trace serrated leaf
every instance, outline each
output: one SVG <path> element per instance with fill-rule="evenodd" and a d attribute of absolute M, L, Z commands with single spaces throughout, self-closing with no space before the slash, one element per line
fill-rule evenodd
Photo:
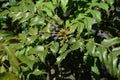
<path fill-rule="evenodd" d="M 46 1 L 45 6 L 52 11 L 54 11 L 55 8 L 53 4 L 51 3 L 53 2 L 47 2 Z"/>
<path fill-rule="evenodd" d="M 88 17 L 87 16 L 84 20 L 85 27 L 89 32 L 91 30 L 92 26 L 92 18 Z"/>
<path fill-rule="evenodd" d="M 48 50 L 46 49 L 43 51 L 39 51 L 38 54 L 39 57 L 42 62 L 45 63 L 45 59 L 48 52 Z"/>
<path fill-rule="evenodd" d="M 57 42 L 53 42 L 51 46 L 50 45 L 50 49 L 55 56 L 57 52 L 58 52 L 59 48 L 59 43 Z"/>
<path fill-rule="evenodd" d="M 5 73 L 0 74 L 0 80 L 21 80 L 15 76 L 15 74 L 9 72 L 5 72 Z"/>
<path fill-rule="evenodd" d="M 66 58 L 67 54 L 71 52 L 71 50 L 68 50 L 63 53 L 59 55 L 61 56 L 57 57 L 57 60 L 56 62 L 59 66 L 60 64 L 62 61 L 62 60 Z"/>
<path fill-rule="evenodd" d="M 7 53 L 10 64 L 13 70 L 13 72 L 15 72 L 17 74 L 19 70 L 19 64 L 18 60 L 15 55 L 15 53 L 13 49 L 7 46 L 4 46 L 6 53 Z"/>
<path fill-rule="evenodd" d="M 71 37 L 69 41 L 67 42 L 70 44 L 72 44 L 76 42 L 76 39 L 72 37 Z"/>
<path fill-rule="evenodd" d="M 63 48 L 60 48 L 59 53 L 61 54 L 62 53 L 67 49 L 68 45 L 69 44 L 65 44 L 61 47 Z"/>
<path fill-rule="evenodd" d="M 37 69 L 35 69 L 33 73 L 32 71 L 32 74 L 37 75 L 47 74 L 45 73 L 47 72 Z"/>
<path fill-rule="evenodd" d="M 104 47 L 101 46 L 97 48 L 97 52 L 95 53 L 99 53 L 95 55 L 98 56 L 101 61 L 103 64 L 107 64 L 108 62 L 107 51 L 108 50 Z"/>
<path fill-rule="evenodd" d="M 61 6 L 65 14 L 66 9 L 67 9 L 66 5 L 67 5 L 69 0 L 61 0 Z"/>
<path fill-rule="evenodd" d="M 86 45 L 86 47 L 87 51 L 90 55 L 95 56 L 94 53 L 95 55 L 95 49 L 96 47 L 94 42 L 93 41 L 89 41 Z"/>
<path fill-rule="evenodd" d="M 101 44 L 105 47 L 109 47 L 113 45 L 118 44 L 120 43 L 120 38 L 116 37 L 114 38 L 108 39 L 104 39 Z"/>
<path fill-rule="evenodd" d="M 109 8 L 108 4 L 104 3 L 98 3 L 98 6 L 103 9 L 107 12 L 108 12 L 108 8 Z"/>
<path fill-rule="evenodd" d="M 40 16 L 36 16 L 30 20 L 30 26 L 39 25 L 43 24 L 44 22 L 43 18 L 42 20 Z"/>
<path fill-rule="evenodd" d="M 108 56 L 108 62 L 109 66 L 110 74 L 115 77 L 117 74 L 116 75 L 117 69 L 118 58 L 115 56 L 113 55 L 115 54 L 110 53 Z"/>
<path fill-rule="evenodd" d="M 53 15 L 52 11 L 50 9 L 46 8 L 44 10 L 49 17 L 52 17 Z"/>
<path fill-rule="evenodd" d="M 30 27 L 29 30 L 29 34 L 32 35 L 37 35 L 38 34 L 38 30 L 39 29 L 35 28 Z"/>
<path fill-rule="evenodd" d="M 73 44 L 70 49 L 73 51 L 78 49 L 82 46 L 82 42 L 79 40 Z"/>
<path fill-rule="evenodd" d="M 95 10 L 91 10 L 91 13 L 94 19 L 96 19 L 97 22 L 100 22 L 101 20 L 101 13 L 99 11 Z"/>
<path fill-rule="evenodd" d="M 34 56 L 30 55 L 32 56 L 26 56 L 28 55 L 24 56 L 26 55 L 22 55 L 18 56 L 18 57 L 21 62 L 22 63 L 26 64 L 28 67 L 32 69 L 33 65 L 36 61 Z"/>
<path fill-rule="evenodd" d="M 6 72 L 7 71 L 3 65 L 1 66 L 0 67 L 0 74 Z"/>
<path fill-rule="evenodd" d="M 70 28 L 70 32 L 69 30 L 68 34 L 74 33 L 77 28 L 79 25 L 79 23 L 75 23 L 73 24 L 68 28 Z"/>
<path fill-rule="evenodd" d="M 83 23 L 79 23 L 79 27 L 78 25 L 77 29 L 78 34 L 79 36 L 82 32 L 84 28 L 84 24 Z"/>
<path fill-rule="evenodd" d="M 114 2 L 114 0 L 106 0 L 111 6 Z"/>

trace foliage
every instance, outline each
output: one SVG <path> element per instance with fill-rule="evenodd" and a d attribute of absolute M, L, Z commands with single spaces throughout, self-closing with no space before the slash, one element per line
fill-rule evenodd
<path fill-rule="evenodd" d="M 55 79 L 57 80 L 62 79 L 66 79 L 67 71 L 65 74 L 64 69 L 69 70 L 73 77 L 77 80 L 84 79 L 84 80 L 91 79 L 100 79 L 104 78 L 111 79 L 120 79 L 120 65 L 119 61 L 120 51 L 120 40 L 119 36 L 120 31 L 118 23 L 119 23 L 119 15 L 116 14 L 120 12 L 118 3 L 120 1 L 108 0 L 63 0 L 14 0 L 1 0 L 0 2 L 1 6 L 0 11 L 0 79 L 5 80 L 36 80 Z"/>

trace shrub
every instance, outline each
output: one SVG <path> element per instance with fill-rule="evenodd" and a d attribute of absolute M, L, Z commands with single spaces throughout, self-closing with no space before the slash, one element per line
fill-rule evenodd
<path fill-rule="evenodd" d="M 108 0 L 90 0 L 92 1 L 86 0 L 13 0 L 9 1 L 5 0 L 1 0 L 0 19 L 0 75 L 0 79 L 3 80 L 45 80 L 45 79 L 49 80 L 54 79 L 58 80 L 61 79 L 63 80 L 69 78 L 77 80 L 84 79 L 84 80 L 91 79 L 100 79 L 104 78 L 109 79 L 120 79 L 120 66 L 119 62 L 120 44 L 120 40 L 119 35 L 120 37 L 119 20 L 120 16 L 116 14 L 119 13 L 119 5 L 117 5 L 120 1 Z"/>

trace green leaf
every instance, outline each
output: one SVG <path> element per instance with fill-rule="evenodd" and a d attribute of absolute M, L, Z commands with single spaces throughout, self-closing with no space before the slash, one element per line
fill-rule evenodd
<path fill-rule="evenodd" d="M 101 15 L 100 11 L 95 10 L 91 10 L 91 13 L 94 19 L 98 22 L 102 21 L 101 20 Z"/>
<path fill-rule="evenodd" d="M 104 9 L 107 13 L 109 8 L 108 4 L 104 3 L 98 3 L 98 6 L 103 9 Z"/>
<path fill-rule="evenodd" d="M 72 37 L 71 37 L 69 41 L 67 42 L 70 44 L 72 44 L 76 42 L 76 39 Z"/>
<path fill-rule="evenodd" d="M 45 63 L 45 59 L 48 52 L 48 50 L 46 49 L 43 51 L 44 48 L 41 47 L 42 50 L 40 50 L 38 51 L 38 55 L 40 59 L 43 63 Z"/>
<path fill-rule="evenodd" d="M 118 44 L 120 43 L 120 38 L 116 37 L 114 38 L 108 39 L 104 39 L 101 44 L 105 47 L 109 47 L 113 45 Z"/>
<path fill-rule="evenodd" d="M 62 52 L 58 58 L 57 56 L 57 60 L 56 62 L 60 67 L 60 63 L 62 62 L 62 60 L 66 58 L 67 54 L 71 52 L 71 50 L 69 50 L 65 51 L 63 54 Z"/>
<path fill-rule="evenodd" d="M 38 69 L 35 69 L 33 73 L 32 71 L 32 74 L 36 75 L 36 76 L 44 74 L 46 74 L 46 72 Z"/>
<path fill-rule="evenodd" d="M 10 12 L 7 10 L 3 11 L 0 13 L 0 16 L 5 16 Z"/>
<path fill-rule="evenodd" d="M 77 30 L 78 34 L 77 34 L 79 37 L 82 32 L 84 28 L 84 24 L 83 23 L 79 23 L 79 27 L 78 25 Z"/>
<path fill-rule="evenodd" d="M 108 63 L 107 50 L 105 47 L 100 46 L 97 48 L 96 55 L 97 56 L 98 56 L 100 60 L 103 64 L 107 64 Z"/>
<path fill-rule="evenodd" d="M 18 60 L 15 55 L 15 51 L 11 48 L 7 46 L 4 46 L 6 53 L 7 53 L 10 64 L 10 67 L 11 65 L 14 73 L 15 71 L 16 75 L 19 71 L 19 64 Z"/>
<path fill-rule="evenodd" d="M 15 74 L 9 72 L 5 72 L 5 73 L 0 74 L 0 80 L 21 80 L 15 76 Z"/>
<path fill-rule="evenodd" d="M 71 46 L 70 50 L 73 51 L 79 49 L 81 46 L 82 48 L 83 43 L 79 40 L 77 41 Z"/>
<path fill-rule="evenodd" d="M 27 12 L 23 14 L 23 18 L 21 19 L 19 23 L 22 23 L 28 20 L 34 16 L 32 13 L 28 12 Z"/>
<path fill-rule="evenodd" d="M 98 67 L 95 65 L 91 67 L 92 71 L 93 72 L 98 75 L 100 75 L 100 73 Z"/>
<path fill-rule="evenodd" d="M 55 56 L 57 52 L 58 52 L 59 48 L 59 43 L 57 42 L 53 42 L 51 46 L 50 45 L 50 49 Z"/>
<path fill-rule="evenodd" d="M 67 5 L 69 0 L 61 0 L 61 6 L 65 14 L 66 9 L 67 9 L 66 5 Z"/>
<path fill-rule="evenodd" d="M 29 37 L 28 36 L 26 44 L 30 44 L 34 43 L 34 42 L 37 38 L 39 36 L 36 35 L 34 35 Z"/>
<path fill-rule="evenodd" d="M 0 67 L 0 74 L 6 72 L 7 71 L 3 65 L 1 66 Z"/>
<path fill-rule="evenodd" d="M 111 6 L 114 2 L 114 0 L 106 0 Z"/>
<path fill-rule="evenodd" d="M 52 11 L 50 9 L 46 8 L 44 10 L 49 17 L 52 17 L 53 15 Z"/>
<path fill-rule="evenodd" d="M 43 74 L 47 74 L 45 71 L 37 69 L 35 69 L 35 70 L 27 75 L 27 79 L 29 80 L 30 75 L 32 74 L 36 76 L 43 75 Z"/>
<path fill-rule="evenodd" d="M 21 55 L 19 56 L 18 57 L 22 64 L 23 63 L 27 65 L 28 65 L 28 67 L 32 69 L 33 65 L 36 61 L 35 57 L 33 55 L 29 56 L 25 55 Z"/>
<path fill-rule="evenodd" d="M 38 34 L 38 30 L 39 29 L 35 28 L 30 27 L 29 30 L 29 34 L 32 35 L 37 35 Z"/>
<path fill-rule="evenodd" d="M 87 16 L 84 20 L 84 23 L 87 30 L 90 31 L 92 27 L 92 18 L 88 17 Z"/>
<path fill-rule="evenodd" d="M 23 12 L 12 12 L 8 15 L 13 18 L 13 22 L 16 22 L 14 21 L 18 20 L 23 17 Z"/>
<path fill-rule="evenodd" d="M 45 6 L 52 11 L 54 11 L 55 8 L 53 4 L 51 3 L 53 2 L 47 2 L 46 1 Z"/>
<path fill-rule="evenodd" d="M 63 22 L 56 14 L 54 17 L 53 15 L 53 19 L 57 24 L 62 25 L 63 23 Z"/>
<path fill-rule="evenodd" d="M 73 24 L 68 28 L 70 28 L 70 32 L 69 30 L 68 34 L 74 33 L 77 28 L 79 25 L 79 23 L 75 23 Z"/>
<path fill-rule="evenodd" d="M 59 52 L 60 54 L 63 53 L 67 48 L 68 46 L 69 45 L 65 43 L 62 47 L 63 48 L 60 48 Z"/>
<path fill-rule="evenodd" d="M 113 55 L 115 54 L 110 53 L 108 56 L 108 62 L 109 66 L 110 74 L 115 77 L 117 74 L 116 75 L 117 69 L 118 58 L 115 56 Z"/>
<path fill-rule="evenodd" d="M 44 22 L 43 18 L 42 20 L 41 17 L 37 15 L 38 16 L 36 16 L 30 20 L 30 26 L 39 25 L 43 24 Z"/>
<path fill-rule="evenodd" d="M 90 55 L 95 56 L 94 53 L 95 55 L 95 51 L 96 47 L 94 41 L 89 41 L 86 45 L 86 47 L 87 51 Z"/>

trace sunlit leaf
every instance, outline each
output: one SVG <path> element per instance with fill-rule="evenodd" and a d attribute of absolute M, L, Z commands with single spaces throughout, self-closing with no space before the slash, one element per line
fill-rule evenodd
<path fill-rule="evenodd" d="M 59 43 L 57 42 L 53 42 L 51 46 L 50 47 L 51 50 L 54 55 L 56 55 L 57 51 L 58 53 L 59 47 Z"/>
<path fill-rule="evenodd" d="M 92 26 L 92 18 L 88 17 L 87 16 L 84 20 L 85 27 L 89 32 L 91 30 Z"/>
<path fill-rule="evenodd" d="M 94 18 L 94 20 L 95 18 L 97 22 L 100 22 L 101 20 L 101 13 L 99 11 L 95 10 L 91 10 L 91 13 Z"/>
<path fill-rule="evenodd" d="M 6 52 L 8 56 L 9 62 L 10 60 L 10 65 L 11 65 L 14 72 L 17 73 L 18 73 L 19 69 L 19 64 L 18 60 L 15 55 L 15 53 L 13 49 L 7 46 L 4 47 Z"/>
<path fill-rule="evenodd" d="M 21 80 L 15 76 L 15 74 L 9 72 L 5 72 L 5 73 L 0 74 L 0 80 Z"/>
<path fill-rule="evenodd" d="M 108 12 L 108 8 L 109 8 L 108 4 L 104 3 L 98 3 L 98 6 L 103 9 L 107 12 Z"/>
<path fill-rule="evenodd" d="M 116 37 L 114 38 L 108 39 L 104 39 L 101 44 L 105 47 L 109 47 L 113 45 L 118 44 L 120 43 L 120 38 Z"/>
<path fill-rule="evenodd" d="M 28 67 L 32 69 L 33 65 L 36 61 L 34 56 L 30 55 L 32 56 L 26 56 L 28 55 L 24 56 L 26 55 L 22 55 L 18 56 L 18 57 L 21 62 L 22 63 L 26 64 Z"/>
<path fill-rule="evenodd" d="M 60 54 L 61 55 L 57 57 L 57 60 L 56 62 L 59 66 L 60 64 L 61 63 L 63 59 L 65 59 L 68 53 L 72 51 L 70 50 L 65 51 L 64 53 Z"/>
<path fill-rule="evenodd" d="M 72 52 L 73 51 L 80 48 L 81 46 L 82 48 L 82 42 L 80 40 L 76 41 L 71 47 Z"/>
<path fill-rule="evenodd" d="M 60 48 L 59 53 L 61 54 L 62 53 L 67 49 L 68 45 L 69 44 L 65 44 L 61 47 L 63 48 Z"/>
<path fill-rule="evenodd" d="M 89 41 L 86 45 L 86 47 L 87 51 L 90 55 L 95 56 L 94 53 L 95 55 L 95 49 L 96 47 L 94 41 Z"/>
<path fill-rule="evenodd" d="M 39 29 L 35 28 L 30 27 L 29 30 L 29 34 L 32 35 L 37 35 L 38 31 L 38 30 Z"/>

